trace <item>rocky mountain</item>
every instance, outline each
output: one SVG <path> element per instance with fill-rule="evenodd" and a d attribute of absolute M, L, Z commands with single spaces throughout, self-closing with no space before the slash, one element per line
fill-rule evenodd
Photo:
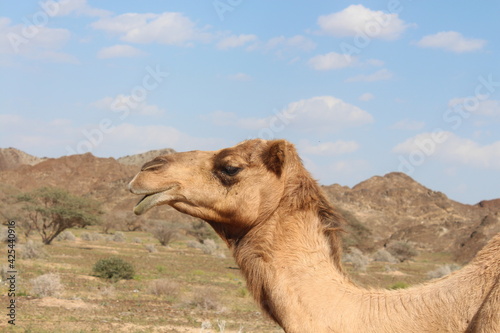
<path fill-rule="evenodd" d="M 375 246 L 382 246 L 391 240 L 405 240 L 413 242 L 424 251 L 443 251 L 453 253 L 458 261 L 469 261 L 479 249 L 483 247 L 490 238 L 500 231 L 500 211 L 499 200 L 483 201 L 476 205 L 466 205 L 449 199 L 445 194 L 428 189 L 405 174 L 393 172 L 383 176 L 376 176 L 360 183 L 351 188 L 336 184 L 324 188 L 334 205 L 346 210 L 371 231 Z"/>
<path fill-rule="evenodd" d="M 384 176 L 375 176 L 352 187 L 342 186 L 337 184 L 323 187 L 333 204 L 343 213 L 349 223 L 347 230 L 355 239 L 355 245 L 367 251 L 376 249 L 393 240 L 404 240 L 413 242 L 423 251 L 443 251 L 452 253 L 459 262 L 467 262 L 494 235 L 500 231 L 500 199 L 481 202 L 475 205 L 466 205 L 449 199 L 445 194 L 428 189 L 403 173 L 390 173 Z M 75 155 L 43 160 L 35 158 L 21 152 L 14 154 L 15 158 L 3 164 L 10 166 L 0 169 L 0 215 L 8 216 L 16 205 L 13 195 L 28 191 L 44 186 L 51 186 L 63 188 L 74 194 L 90 196 L 99 201 L 106 212 L 105 219 L 132 226 L 140 224 L 142 219 L 160 219 L 180 222 L 194 219 L 165 206 L 153 210 L 140 219 L 132 213 L 132 208 L 140 198 L 129 193 L 126 185 L 138 171 L 143 163 L 159 155 L 174 152 L 167 149 L 117 159 L 96 157 L 91 154 Z M 7 157 L 18 150 L 3 150 L 1 156 Z"/>
<path fill-rule="evenodd" d="M 3 170 L 13 169 L 21 165 L 34 165 L 41 162 L 46 159 L 36 157 L 14 148 L 0 148 L 0 171 Z"/>
<path fill-rule="evenodd" d="M 124 164 L 129 165 L 142 166 L 142 165 L 158 156 L 163 155 L 172 154 L 170 153 L 175 153 L 175 150 L 168 148 L 165 149 L 148 151 L 148 152 L 143 153 L 134 155 L 129 155 L 117 159 L 118 162 Z"/>

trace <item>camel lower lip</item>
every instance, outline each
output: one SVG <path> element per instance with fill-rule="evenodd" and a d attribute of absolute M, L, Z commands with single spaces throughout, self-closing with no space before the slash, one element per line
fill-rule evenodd
<path fill-rule="evenodd" d="M 163 193 L 164 191 L 160 192 L 146 195 L 138 202 L 134 208 L 134 212 L 136 215 L 140 215 L 144 213 L 151 208 L 156 205 L 156 204 Z"/>

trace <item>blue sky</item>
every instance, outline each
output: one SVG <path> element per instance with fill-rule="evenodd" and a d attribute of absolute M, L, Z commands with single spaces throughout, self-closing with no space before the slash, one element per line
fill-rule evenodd
<path fill-rule="evenodd" d="M 208 150 L 224 148 L 251 137 L 284 138 L 295 143 L 307 167 L 322 184 L 336 183 L 351 186 L 374 175 L 383 175 L 392 171 L 403 171 L 426 186 L 465 204 L 500 197 L 500 44 L 498 17 L 500 1 L 483 1 L 480 6 L 471 1 L 422 2 L 403 0 L 350 2 L 346 1 L 251 1 L 237 0 L 203 1 L 136 1 L 44 0 L 0 3 L 0 89 L 0 146 L 17 148 L 37 156 L 57 157 L 70 154 L 90 152 L 97 156 L 116 157 L 167 147 L 180 151 L 196 149 Z"/>

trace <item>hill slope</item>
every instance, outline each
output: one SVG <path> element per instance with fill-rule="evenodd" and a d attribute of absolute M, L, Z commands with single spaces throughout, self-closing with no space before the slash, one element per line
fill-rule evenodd
<path fill-rule="evenodd" d="M 41 162 L 46 159 L 36 157 L 14 148 L 0 148 L 0 171 L 3 170 L 13 169 L 22 165 L 34 165 Z"/>
<path fill-rule="evenodd" d="M 117 161 L 123 164 L 129 165 L 142 166 L 142 165 L 158 156 L 163 155 L 172 154 L 170 153 L 175 153 L 175 150 L 168 148 L 165 149 L 148 151 L 148 152 L 143 153 L 134 155 L 128 155 L 124 157 L 118 158 Z"/>
<path fill-rule="evenodd" d="M 333 204 L 350 212 L 372 232 L 374 242 L 380 246 L 391 240 L 406 240 L 414 242 L 425 251 L 441 251 L 452 252 L 459 261 L 467 261 L 495 234 L 500 231 L 499 206 L 488 202 L 476 205 L 467 205 L 459 203 L 448 198 L 443 193 L 434 191 L 423 186 L 405 174 L 393 172 L 383 176 L 376 176 L 360 183 L 352 188 L 336 185 L 324 187 Z"/>
<path fill-rule="evenodd" d="M 337 184 L 323 187 L 332 203 L 348 216 L 351 224 L 348 231 L 358 230 L 362 231 L 356 242 L 364 249 L 374 249 L 382 246 L 391 240 L 406 240 L 415 242 L 423 251 L 442 251 L 451 252 L 460 261 L 468 261 L 495 234 L 500 231 L 500 200 L 483 201 L 476 205 L 465 205 L 449 199 L 442 193 L 428 189 L 403 173 L 390 173 L 384 176 L 375 176 L 351 188 Z M 44 186 L 53 186 L 63 188 L 74 194 L 91 196 L 102 203 L 108 217 L 116 220 L 120 223 L 133 223 L 141 218 L 133 216 L 132 209 L 138 198 L 128 192 L 127 184 L 139 170 L 142 164 L 158 155 L 172 153 L 169 149 L 130 156 L 116 160 L 112 158 L 98 158 L 89 153 L 39 161 L 35 158 L 22 158 L 23 154 L 16 153 L 20 158 L 10 164 L 18 167 L 0 170 L 1 195 L 0 209 L 6 211 L 7 203 L 12 194 L 28 191 Z M 179 222 L 194 220 L 166 206 L 148 212 L 143 219 L 161 219 Z M 32 161 L 33 165 L 29 165 L 26 161 Z"/>

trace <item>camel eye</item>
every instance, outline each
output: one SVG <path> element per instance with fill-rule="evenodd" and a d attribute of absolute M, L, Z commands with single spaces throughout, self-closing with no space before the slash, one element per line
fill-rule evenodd
<path fill-rule="evenodd" d="M 228 165 L 222 168 L 222 172 L 227 175 L 230 176 L 234 176 L 239 173 L 242 169 L 242 168 L 232 166 Z"/>

